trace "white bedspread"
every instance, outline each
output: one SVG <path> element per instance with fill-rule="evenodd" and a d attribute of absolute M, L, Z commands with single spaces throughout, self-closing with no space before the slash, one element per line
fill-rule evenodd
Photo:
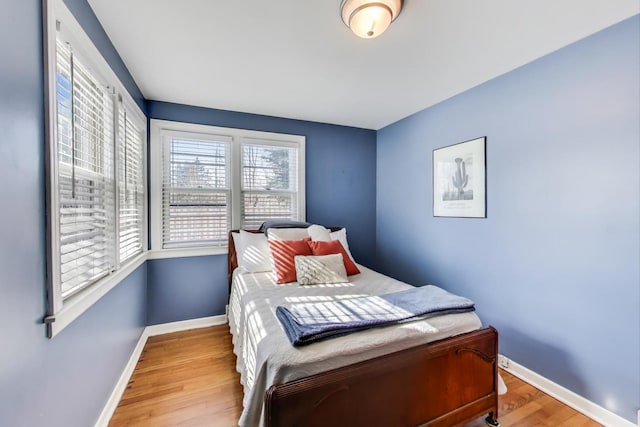
<path fill-rule="evenodd" d="M 273 273 L 243 273 L 236 269 L 230 298 L 229 323 L 233 339 L 234 351 L 237 357 L 237 368 L 244 388 L 243 411 L 239 422 L 239 426 L 252 426 L 263 425 L 263 405 L 265 392 L 270 386 L 301 378 L 428 342 L 479 329 L 482 323 L 474 312 L 446 315 L 418 321 L 360 332 L 296 348 L 291 345 L 275 315 L 275 310 L 278 305 L 288 306 L 300 302 L 322 301 L 368 295 L 377 295 L 407 289 L 408 285 L 358 265 L 361 274 L 350 277 L 351 282 L 346 284 L 301 286 L 296 283 L 277 285 Z"/>

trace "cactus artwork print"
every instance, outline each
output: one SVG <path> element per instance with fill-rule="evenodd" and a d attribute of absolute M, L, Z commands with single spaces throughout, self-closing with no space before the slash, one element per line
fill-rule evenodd
<path fill-rule="evenodd" d="M 442 193 L 441 197 L 442 201 L 473 200 L 473 169 L 474 160 L 472 153 L 466 153 L 458 157 L 452 158 L 447 161 L 440 164 L 440 168 L 448 178 L 446 182 L 446 187 Z"/>
<path fill-rule="evenodd" d="M 470 175 L 466 174 L 465 162 L 463 159 L 458 157 L 459 158 L 455 158 L 456 165 L 456 174 L 452 178 L 454 187 L 457 189 L 458 200 L 464 200 L 464 188 L 468 185 L 469 176 Z M 471 198 L 472 200 L 472 193 Z"/>
<path fill-rule="evenodd" d="M 485 186 L 485 137 L 441 148 L 433 151 L 433 184 L 434 216 L 479 217 L 486 217 Z"/>

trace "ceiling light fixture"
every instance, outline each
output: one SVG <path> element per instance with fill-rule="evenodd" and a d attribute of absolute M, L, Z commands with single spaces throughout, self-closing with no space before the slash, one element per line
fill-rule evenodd
<path fill-rule="evenodd" d="M 343 22 L 358 36 L 367 39 L 374 38 L 382 34 L 397 17 L 401 11 L 403 2 L 402 0 L 381 0 L 377 1 L 361 0 L 343 0 L 341 6 L 341 13 Z"/>

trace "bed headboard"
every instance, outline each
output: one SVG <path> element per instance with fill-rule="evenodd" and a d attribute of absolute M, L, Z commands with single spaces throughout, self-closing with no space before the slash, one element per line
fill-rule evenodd
<path fill-rule="evenodd" d="M 230 295 L 232 280 L 232 274 L 234 270 L 238 267 L 238 262 L 236 250 L 232 233 L 238 233 L 240 230 L 231 230 L 228 235 L 228 290 Z M 326 227 L 332 232 L 338 231 L 344 227 Z M 260 231 L 256 230 L 244 230 L 252 233 L 261 233 Z"/>

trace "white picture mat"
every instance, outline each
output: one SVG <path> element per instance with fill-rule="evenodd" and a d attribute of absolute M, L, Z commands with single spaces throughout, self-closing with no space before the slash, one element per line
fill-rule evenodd
<path fill-rule="evenodd" d="M 465 217 L 486 218 L 486 168 L 485 155 L 486 137 L 481 137 L 472 140 L 434 150 L 433 155 L 433 202 L 434 216 L 445 217 Z M 456 186 L 460 178 L 467 183 L 461 187 Z"/>

